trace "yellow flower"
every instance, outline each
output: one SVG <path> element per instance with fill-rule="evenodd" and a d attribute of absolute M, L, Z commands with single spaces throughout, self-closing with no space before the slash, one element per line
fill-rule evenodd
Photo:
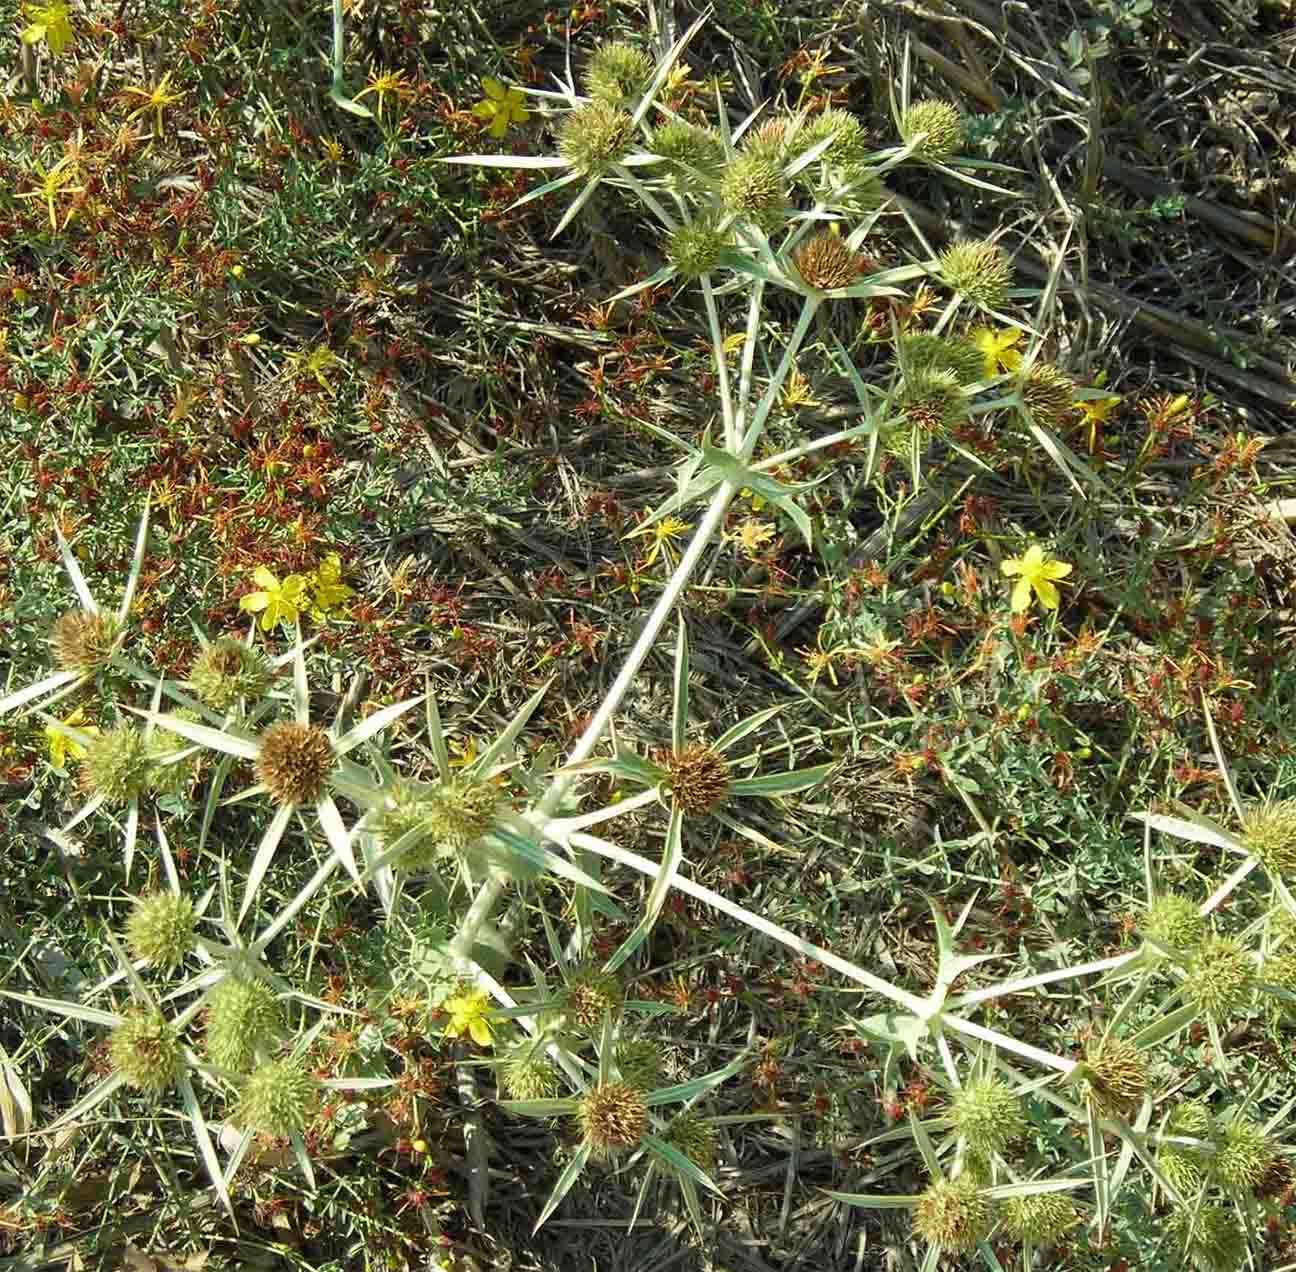
<path fill-rule="evenodd" d="M 59 0 L 51 0 L 45 4 L 28 4 L 24 6 L 25 12 L 31 23 L 22 33 L 23 44 L 36 44 L 43 39 L 54 56 L 60 56 L 73 38 L 73 31 L 69 20 L 67 4 Z"/>
<path fill-rule="evenodd" d="M 1072 564 L 1046 558 L 1043 549 L 1038 545 L 1031 545 L 1022 558 L 1005 560 L 1001 564 L 1001 573 L 1007 577 L 1018 577 L 1012 593 L 1011 608 L 1014 613 L 1022 613 L 1031 605 L 1032 593 L 1046 609 L 1057 610 L 1061 597 L 1054 581 L 1067 577 L 1073 570 Z"/>
<path fill-rule="evenodd" d="M 168 92 L 173 72 L 167 71 L 157 85 L 151 89 L 132 86 L 124 87 L 123 92 L 143 99 L 142 104 L 128 114 L 127 119 L 131 120 L 151 110 L 156 112 L 154 134 L 161 136 L 163 125 L 163 111 L 166 107 L 177 104 L 183 99 L 183 94 Z"/>
<path fill-rule="evenodd" d="M 276 577 L 263 565 L 254 571 L 254 579 L 261 589 L 243 597 L 239 604 L 241 610 L 260 614 L 260 626 L 264 632 L 281 623 L 294 623 L 303 609 L 307 606 L 307 579 L 300 574 L 291 574 L 280 584 Z"/>
<path fill-rule="evenodd" d="M 461 1038 L 467 1033 L 478 1046 L 491 1046 L 493 1036 L 488 1017 L 489 994 L 483 991 L 448 997 L 443 1004 L 443 1008 L 450 1013 L 450 1019 L 442 1032 L 446 1038 Z"/>
<path fill-rule="evenodd" d="M 1107 397 L 1075 400 L 1072 405 L 1082 413 L 1084 422 L 1088 428 L 1088 438 L 1090 453 L 1096 448 L 1099 426 L 1109 418 L 1122 399 L 1116 395 Z"/>
<path fill-rule="evenodd" d="M 997 330 L 987 327 L 977 327 L 968 334 L 971 341 L 983 353 L 985 377 L 991 378 L 1003 371 L 1014 371 L 1021 365 L 1022 355 L 1017 348 L 1025 335 L 1020 329 L 1006 328 Z"/>
<path fill-rule="evenodd" d="M 372 77 L 365 88 L 355 96 L 356 101 L 371 93 L 377 94 L 378 100 L 377 116 L 381 118 L 386 96 L 390 94 L 400 101 L 410 101 L 417 95 L 414 87 L 408 80 L 404 71 L 388 72 Z"/>
<path fill-rule="evenodd" d="M 489 132 L 493 137 L 502 138 L 511 123 L 524 123 L 530 116 L 524 105 L 524 96 L 521 90 L 513 88 L 507 89 L 499 81 L 492 78 L 484 78 L 481 83 L 487 97 L 474 106 L 472 114 L 489 122 Z"/>
<path fill-rule="evenodd" d="M 668 516 L 653 524 L 635 531 L 625 537 L 633 537 L 641 535 L 651 535 L 653 541 L 646 557 L 642 563 L 644 567 L 651 566 L 665 549 L 667 562 L 672 560 L 671 544 L 676 539 L 692 526 L 673 516 Z"/>
<path fill-rule="evenodd" d="M 48 724 L 44 729 L 50 761 L 55 768 L 65 769 L 67 759 L 79 760 L 86 754 L 86 747 L 69 736 L 53 724 Z M 84 707 L 79 707 L 69 715 L 63 718 L 60 723 L 71 728 L 75 728 L 86 734 L 98 734 L 101 730 L 96 726 L 86 722 Z"/>
<path fill-rule="evenodd" d="M 338 553 L 331 553 L 326 556 L 308 579 L 312 594 L 311 615 L 319 622 L 342 613 L 341 604 L 355 590 L 341 582 L 341 563 Z"/>
<path fill-rule="evenodd" d="M 726 539 L 736 544 L 740 552 L 749 559 L 754 560 L 758 559 L 762 549 L 774 539 L 776 530 L 773 526 L 754 517 L 750 517 L 743 520 L 733 531 L 727 532 Z"/>
<path fill-rule="evenodd" d="M 313 376 L 323 390 L 332 393 L 333 387 L 326 378 L 325 373 L 340 364 L 341 360 L 329 346 L 322 344 L 307 353 L 299 351 L 289 356 L 294 370 L 298 370 L 307 375 Z"/>
<path fill-rule="evenodd" d="M 84 187 L 67 185 L 69 181 L 75 180 L 76 175 L 71 165 L 71 158 L 66 156 L 47 171 L 38 161 L 32 166 L 42 182 L 36 190 L 17 193 L 16 198 L 39 198 L 47 202 L 51 228 L 57 232 L 58 225 L 55 203 L 56 197 L 83 192 Z M 70 210 L 64 222 L 65 229 L 74 212 Z"/>

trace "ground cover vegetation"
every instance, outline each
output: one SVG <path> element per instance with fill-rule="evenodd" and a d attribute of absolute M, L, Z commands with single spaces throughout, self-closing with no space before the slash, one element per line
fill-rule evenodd
<path fill-rule="evenodd" d="M 0 118 L 0 417 L 8 443 L 0 471 L 0 1268 L 792 1268 L 1255 1269 L 1293 1266 L 1296 961 L 1292 485 L 1293 9 L 1285 3 L 685 3 L 97 3 L 0 0 L 6 43 Z"/>

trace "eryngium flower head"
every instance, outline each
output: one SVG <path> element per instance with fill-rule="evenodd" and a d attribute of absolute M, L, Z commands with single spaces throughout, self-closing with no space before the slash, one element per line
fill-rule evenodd
<path fill-rule="evenodd" d="M 958 111 L 952 104 L 939 100 L 929 99 L 912 104 L 901 118 L 899 129 L 902 140 L 908 145 L 922 134 L 927 134 L 916 144 L 913 154 L 919 158 L 939 161 L 947 158 L 961 148 L 965 141 L 964 125 Z"/>
<path fill-rule="evenodd" d="M 989 241 L 964 239 L 956 242 L 938 256 L 939 276 L 947 286 L 981 306 L 991 309 L 1001 308 L 1007 299 L 1008 290 L 1013 280 L 1012 264 L 1004 250 Z"/>
<path fill-rule="evenodd" d="M 837 167 L 860 163 L 870 151 L 863 126 L 857 117 L 841 109 L 831 107 L 805 121 L 793 138 L 794 148 L 799 153 L 803 153 L 827 138 L 832 139 L 828 147 L 821 153 L 818 162 Z"/>
<path fill-rule="evenodd" d="M 623 987 L 616 976 L 595 966 L 574 969 L 570 974 L 562 998 L 562 1010 L 567 1024 L 588 1035 L 601 1028 L 605 1016 L 608 1012 L 615 1014 L 620 1010 L 624 997 Z"/>
<path fill-rule="evenodd" d="M 703 743 L 691 743 L 678 751 L 668 750 L 658 754 L 658 762 L 667 775 L 665 784 L 674 802 L 688 815 L 703 815 L 711 812 L 723 802 L 728 792 L 729 782 L 728 766 L 721 754 Z"/>
<path fill-rule="evenodd" d="M 1141 929 L 1145 937 L 1156 940 L 1173 949 L 1189 953 L 1196 949 L 1206 935 L 1207 925 L 1196 904 L 1180 894 L 1162 894 L 1152 901 L 1141 924 Z"/>
<path fill-rule="evenodd" d="M 663 172 L 678 188 L 691 190 L 718 176 L 724 161 L 723 145 L 717 133 L 682 120 L 671 119 L 654 129 L 649 147 L 651 152 L 662 156 L 669 161 Z"/>
<path fill-rule="evenodd" d="M 597 1085 L 587 1093 L 581 1102 L 578 1114 L 585 1140 L 591 1145 L 595 1156 L 608 1157 L 638 1145 L 649 1126 L 648 1111 L 643 1092 L 623 1081 Z"/>
<path fill-rule="evenodd" d="M 1001 1207 L 1005 1230 L 1015 1239 L 1041 1245 L 1054 1242 L 1078 1223 L 1080 1216 L 1071 1197 L 1059 1190 L 1006 1199 Z"/>
<path fill-rule="evenodd" d="M 103 612 L 96 614 L 83 610 L 76 610 L 61 615 L 54 623 L 50 639 L 56 663 L 61 670 L 89 674 L 104 669 L 117 647 L 122 629 L 116 618 Z"/>
<path fill-rule="evenodd" d="M 652 79 L 654 64 L 648 55 L 625 42 L 615 41 L 601 44 L 594 52 L 588 65 L 585 80 L 586 95 L 615 106 L 637 102 Z"/>
<path fill-rule="evenodd" d="M 1261 965 L 1259 976 L 1260 981 L 1286 991 L 1291 994 L 1296 994 L 1296 949 L 1285 948 L 1279 952 L 1266 955 Z M 1269 993 L 1266 997 L 1266 1007 L 1271 1020 L 1275 1023 L 1284 1015 L 1290 1015 L 1296 1011 L 1296 1004 Z"/>
<path fill-rule="evenodd" d="M 1168 1219 L 1169 1232 L 1185 1256 L 1196 1259 L 1212 1272 L 1237 1272 L 1246 1257 L 1246 1241 L 1240 1225 L 1231 1210 L 1219 1205 L 1204 1205 L 1199 1208 L 1191 1203 L 1174 1208 Z"/>
<path fill-rule="evenodd" d="M 964 1138 L 970 1150 L 978 1156 L 988 1156 L 1002 1151 L 1026 1134 L 1027 1122 L 1019 1098 L 1009 1085 L 999 1078 L 973 1078 L 953 1094 L 948 1112 L 955 1131 Z"/>
<path fill-rule="evenodd" d="M 137 899 L 126 926 L 127 942 L 133 955 L 164 971 L 169 971 L 181 962 L 194 948 L 196 923 L 193 904 L 189 898 L 167 891 Z"/>
<path fill-rule="evenodd" d="M 684 1112 L 673 1118 L 662 1134 L 663 1140 L 705 1171 L 710 1171 L 716 1163 L 716 1133 L 714 1125 L 691 1112 Z"/>
<path fill-rule="evenodd" d="M 927 434 L 938 435 L 968 419 L 968 401 L 956 374 L 950 370 L 928 367 L 914 369 L 905 375 L 894 400 L 894 405 L 903 416 L 909 427 Z"/>
<path fill-rule="evenodd" d="M 728 234 L 721 232 L 708 218 L 680 224 L 670 235 L 666 247 L 666 259 L 682 277 L 697 278 L 716 269 L 728 244 Z"/>
<path fill-rule="evenodd" d="M 901 337 L 900 348 L 903 364 L 911 371 L 940 370 L 953 372 L 960 385 L 970 385 L 983 379 L 985 358 L 982 352 L 968 341 L 961 338 L 923 332 Z"/>
<path fill-rule="evenodd" d="M 758 157 L 778 166 L 782 164 L 791 134 L 791 122 L 788 118 L 775 116 L 764 121 L 757 127 L 749 130 L 744 136 L 741 144 L 744 155 L 751 157 Z"/>
<path fill-rule="evenodd" d="M 1282 879 L 1296 873 L 1296 799 L 1263 803 L 1247 811 L 1242 822 L 1242 837 L 1249 852 L 1258 859 L 1268 874 Z"/>
<path fill-rule="evenodd" d="M 522 1100 L 546 1099 L 555 1097 L 559 1089 L 558 1077 L 553 1067 L 540 1052 L 528 1054 L 531 1049 L 524 1046 L 503 1060 L 499 1069 L 500 1082 L 509 1099 Z"/>
<path fill-rule="evenodd" d="M 156 795 L 179 794 L 186 790 L 195 778 L 202 759 L 202 752 L 192 750 L 195 744 L 168 729 L 158 726 L 146 739 L 146 748 L 150 763 L 148 786 Z M 182 709 L 175 713 L 178 718 L 193 723 L 200 722 L 197 713 L 189 709 Z M 194 751 L 183 759 L 173 760 L 172 756 L 185 751 Z"/>
<path fill-rule="evenodd" d="M 438 857 L 461 853 L 490 829 L 502 800 L 500 791 L 492 782 L 457 776 L 434 785 L 400 782 L 392 788 L 383 807 L 370 817 L 368 825 L 387 849 L 411 831 L 421 832 L 408 845 L 396 863 L 401 869 L 422 870 L 431 868 Z"/>
<path fill-rule="evenodd" d="M 614 1050 L 615 1065 L 623 1081 L 646 1092 L 654 1090 L 662 1085 L 663 1065 L 661 1052 L 657 1044 L 648 1039 L 628 1039 L 617 1043 Z"/>
<path fill-rule="evenodd" d="M 1035 362 L 1018 383 L 1021 396 L 1033 419 L 1037 424 L 1050 428 L 1059 428 L 1076 416 L 1074 400 L 1077 385 L 1064 371 L 1052 364 Z"/>
<path fill-rule="evenodd" d="M 1204 1177 L 1205 1155 L 1203 1150 L 1186 1146 L 1164 1144 L 1157 1149 L 1156 1164 L 1182 1200 L 1190 1200 L 1201 1187 Z M 1195 1100 L 1179 1104 L 1167 1117 L 1164 1129 L 1165 1135 L 1197 1139 L 1208 1139 L 1211 1129 L 1211 1115 L 1206 1105 Z"/>
<path fill-rule="evenodd" d="M 235 1125 L 277 1137 L 285 1137 L 303 1131 L 313 1108 L 317 1092 L 316 1083 L 300 1060 L 290 1058 L 262 1063 L 247 1077 L 240 1090 L 238 1104 L 232 1120 Z"/>
<path fill-rule="evenodd" d="M 211 1060 L 221 1068 L 244 1073 L 250 1069 L 258 1048 L 267 1049 L 278 1041 L 283 1025 L 282 1013 L 272 988 L 261 979 L 226 976 L 214 989 L 207 1003 L 206 1048 Z"/>
<path fill-rule="evenodd" d="M 138 1010 L 130 1013 L 113 1032 L 110 1039 L 110 1057 L 114 1069 L 121 1073 L 129 1085 L 148 1092 L 158 1092 L 170 1085 L 180 1073 L 182 1061 L 180 1044 L 167 1020 L 159 1010 Z"/>
<path fill-rule="evenodd" d="M 261 655 L 238 640 L 222 637 L 206 646 L 196 659 L 190 671 L 189 682 L 196 695 L 205 705 L 222 712 L 227 711 L 243 699 L 258 700 L 269 688 L 271 681 L 271 668 Z"/>
<path fill-rule="evenodd" d="M 1227 1118 L 1218 1123 L 1215 1154 L 1212 1164 L 1212 1174 L 1225 1188 L 1237 1192 L 1254 1188 L 1261 1180 L 1274 1160 L 1275 1154 L 1272 1143 L 1262 1127 L 1252 1122 L 1237 1118 Z"/>
<path fill-rule="evenodd" d="M 773 232 L 784 222 L 787 188 L 778 162 L 759 152 L 741 154 L 732 161 L 723 173 L 720 190 L 722 200 L 726 208 L 749 218 L 768 234 Z"/>
<path fill-rule="evenodd" d="M 796 249 L 793 254 L 793 261 L 797 271 L 809 287 L 822 291 L 848 287 L 855 283 L 868 266 L 867 260 L 853 249 L 841 235 L 825 231 L 815 235 Z"/>
<path fill-rule="evenodd" d="M 963 1176 L 955 1180 L 942 1180 L 931 1185 L 920 1197 L 914 1210 L 913 1227 L 930 1244 L 955 1253 L 971 1252 L 988 1234 L 993 1220 L 987 1201 L 975 1184 Z"/>
<path fill-rule="evenodd" d="M 289 721 L 282 721 L 272 725 L 262 734 L 256 764 L 257 776 L 277 802 L 287 805 L 313 803 L 325 792 L 329 775 L 337 760 L 330 736 L 321 728 Z"/>
<path fill-rule="evenodd" d="M 606 172 L 626 154 L 633 132 L 631 117 L 628 113 L 606 102 L 596 100 L 581 107 L 565 116 L 559 128 L 558 147 L 561 156 L 574 168 L 588 176 Z"/>
<path fill-rule="evenodd" d="M 1141 1103 L 1147 1085 L 1147 1066 L 1143 1052 L 1133 1044 L 1118 1038 L 1109 1037 L 1088 1048 L 1078 1073 L 1084 1085 L 1086 1097 L 1101 1115 L 1116 1118 L 1129 1118 Z"/>
<path fill-rule="evenodd" d="M 1189 962 L 1186 971 L 1185 987 L 1188 999 L 1207 1017 L 1221 1021 L 1245 1009 L 1252 999 L 1256 977 L 1256 964 L 1246 950 L 1236 940 L 1211 934 L 1204 939 Z"/>
<path fill-rule="evenodd" d="M 142 730 L 131 722 L 125 721 L 94 737 L 86 749 L 79 775 L 80 784 L 90 794 L 103 797 L 105 804 L 123 805 L 140 796 L 148 786 L 152 763 Z"/>

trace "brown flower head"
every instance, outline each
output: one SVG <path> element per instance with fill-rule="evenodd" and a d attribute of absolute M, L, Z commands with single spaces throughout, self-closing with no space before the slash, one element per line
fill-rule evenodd
<path fill-rule="evenodd" d="M 692 743 L 678 751 L 668 750 L 658 755 L 658 762 L 667 774 L 666 785 L 675 801 L 686 814 L 703 815 L 712 812 L 725 798 L 729 785 L 728 765 L 720 754 L 706 744 Z"/>
<path fill-rule="evenodd" d="M 581 1102 L 578 1114 L 584 1135 L 596 1156 L 607 1157 L 637 1146 L 648 1128 L 649 1123 L 647 1106 L 642 1091 L 627 1083 L 613 1082 L 599 1085 L 591 1089 Z"/>
<path fill-rule="evenodd" d="M 797 271 L 808 286 L 823 291 L 851 286 L 869 265 L 866 258 L 853 250 L 842 236 L 825 231 L 816 235 L 798 248 L 792 255 Z"/>
<path fill-rule="evenodd" d="M 336 761 L 336 755 L 329 735 L 321 728 L 283 720 L 273 725 L 262 734 L 256 768 L 259 780 L 266 786 L 275 800 L 282 804 L 313 803 L 324 793 L 328 777 Z"/>

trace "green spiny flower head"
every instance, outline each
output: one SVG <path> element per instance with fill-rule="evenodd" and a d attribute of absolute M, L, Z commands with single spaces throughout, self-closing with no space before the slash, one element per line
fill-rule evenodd
<path fill-rule="evenodd" d="M 555 1069 L 542 1054 L 523 1045 L 504 1058 L 499 1069 L 499 1077 L 504 1090 L 510 1099 L 521 1100 L 548 1099 L 556 1096 L 559 1089 L 559 1081 Z"/>
<path fill-rule="evenodd" d="M 1266 955 L 1260 969 L 1258 980 L 1296 995 L 1296 949 L 1285 948 L 1278 952 Z M 1296 1013 L 1296 1005 L 1273 994 L 1266 994 L 1266 1006 L 1271 1022 L 1276 1023 L 1285 1015 Z"/>
<path fill-rule="evenodd" d="M 1188 898 L 1180 894 L 1162 894 L 1154 899 L 1148 908 L 1141 926 L 1144 936 L 1160 942 L 1170 948 L 1190 953 L 1198 947 L 1208 931 L 1206 920 L 1200 913 L 1198 906 Z"/>
<path fill-rule="evenodd" d="M 1013 280 L 1013 268 L 1010 260 L 1002 248 L 988 241 L 964 239 L 956 242 L 938 256 L 938 270 L 941 280 L 950 288 L 979 305 L 992 310 L 1002 308 Z"/>
<path fill-rule="evenodd" d="M 1193 955 L 1186 969 L 1185 989 L 1189 1000 L 1206 1016 L 1217 1021 L 1222 1021 L 1246 1009 L 1253 996 L 1256 979 L 1256 964 L 1246 950 L 1236 940 L 1211 934 L 1205 938 Z"/>
<path fill-rule="evenodd" d="M 648 1110 L 643 1091 L 624 1082 L 612 1082 L 598 1085 L 590 1089 L 581 1102 L 578 1115 L 585 1140 L 592 1146 L 594 1156 L 606 1158 L 636 1147 L 641 1141 L 649 1126 Z"/>
<path fill-rule="evenodd" d="M 927 435 L 938 436 L 968 419 L 968 400 L 954 371 L 932 367 L 919 367 L 907 373 L 894 400 L 896 408 L 904 417 L 909 427 Z"/>
<path fill-rule="evenodd" d="M 1018 1241 L 1029 1241 L 1034 1245 L 1048 1244 L 1056 1241 L 1080 1221 L 1080 1215 L 1070 1196 L 1063 1192 L 1053 1191 L 1006 1199 L 1001 1207 L 1004 1225 L 1009 1234 Z"/>
<path fill-rule="evenodd" d="M 904 364 L 913 371 L 942 370 L 953 372 L 961 386 L 971 385 L 983 379 L 985 357 L 981 351 L 969 341 L 959 338 L 924 332 L 901 337 L 900 350 Z"/>
<path fill-rule="evenodd" d="M 682 223 L 668 237 L 665 256 L 681 277 L 695 278 L 713 271 L 718 267 L 729 244 L 729 234 L 721 231 L 710 218 L 701 218 L 695 221 Z"/>
<path fill-rule="evenodd" d="M 461 853 L 491 829 L 502 804 L 501 790 L 493 782 L 470 776 L 456 776 L 437 784 L 432 796 L 429 825 L 432 840 L 442 852 Z"/>
<path fill-rule="evenodd" d="M 279 1039 L 283 1029 L 283 1016 L 278 1002 L 270 985 L 258 978 L 227 976 L 214 988 L 207 1002 L 206 1049 L 211 1060 L 219 1067 L 236 1072 L 247 1072 L 251 1067 L 258 1050 L 269 1050 Z"/>
<path fill-rule="evenodd" d="M 257 776 L 280 805 L 312 804 L 324 794 L 337 758 L 330 736 L 320 727 L 289 721 L 281 721 L 270 726 L 261 736 L 256 766 Z"/>
<path fill-rule="evenodd" d="M 127 922 L 127 941 L 133 955 L 164 971 L 169 971 L 179 964 L 194 949 L 196 920 L 192 900 L 166 890 L 138 899 Z"/>
<path fill-rule="evenodd" d="M 726 167 L 721 180 L 721 196 L 724 206 L 729 210 L 747 217 L 769 235 L 778 229 L 785 221 L 788 192 L 779 163 L 761 152 L 741 153 Z"/>
<path fill-rule="evenodd" d="M 148 1092 L 157 1093 L 169 1086 L 181 1073 L 182 1055 L 180 1043 L 163 1014 L 156 1010 L 136 1010 L 127 1015 L 122 1023 L 114 1029 L 110 1039 L 110 1057 L 114 1069 L 121 1073 L 130 1086 Z"/>
<path fill-rule="evenodd" d="M 802 153 L 828 138 L 832 138 L 831 143 L 821 154 L 819 162 L 838 167 L 861 163 L 870 151 L 864 127 L 857 117 L 841 109 L 832 107 L 808 119 L 795 135 L 794 145 L 797 152 Z"/>
<path fill-rule="evenodd" d="M 1184 1255 L 1197 1260 L 1212 1272 L 1237 1272 L 1245 1260 L 1247 1247 L 1244 1234 L 1232 1211 L 1220 1205 L 1203 1205 L 1199 1209 L 1189 1204 L 1174 1208 L 1168 1219 L 1168 1229 L 1175 1242 Z"/>
<path fill-rule="evenodd" d="M 1272 1143 L 1262 1127 L 1255 1123 L 1239 1118 L 1228 1118 L 1220 1121 L 1217 1127 L 1215 1158 L 1212 1163 L 1212 1175 L 1225 1188 L 1234 1192 L 1240 1192 L 1254 1188 L 1261 1180 L 1276 1156 Z"/>
<path fill-rule="evenodd" d="M 929 1244 L 954 1253 L 969 1253 L 988 1235 L 993 1221 L 989 1204 L 974 1182 L 961 1175 L 957 1180 L 942 1180 L 930 1185 L 918 1200 L 913 1217 L 914 1228 Z"/>
<path fill-rule="evenodd" d="M 1077 410 L 1074 403 L 1076 388 L 1075 381 L 1057 366 L 1036 361 L 1019 381 L 1019 392 L 1034 421 L 1044 427 L 1057 429 L 1076 417 Z"/>
<path fill-rule="evenodd" d="M 745 133 L 741 143 L 743 154 L 749 157 L 757 157 L 781 168 L 787 154 L 789 143 L 794 132 L 791 121 L 786 117 L 776 116 L 765 120 L 757 127 Z"/>
<path fill-rule="evenodd" d="M 720 137 L 712 130 L 700 127 L 683 120 L 670 119 L 653 130 L 649 148 L 651 152 L 662 156 L 669 161 L 664 173 L 678 189 L 693 190 L 718 177 L 724 163 L 724 150 Z"/>
<path fill-rule="evenodd" d="M 953 1094 L 948 1113 L 956 1132 L 965 1140 L 968 1147 L 976 1155 L 985 1157 L 1002 1151 L 1025 1135 L 1028 1125 L 1019 1098 L 1008 1084 L 994 1077 L 978 1077 L 970 1080 Z"/>
<path fill-rule="evenodd" d="M 591 176 L 606 172 L 625 156 L 633 136 L 631 117 L 628 113 L 604 101 L 595 100 L 566 115 L 558 129 L 558 148 L 561 156 L 579 172 Z"/>
<path fill-rule="evenodd" d="M 622 1080 L 646 1092 L 654 1090 L 661 1086 L 664 1070 L 661 1052 L 657 1044 L 647 1039 L 627 1039 L 616 1043 L 614 1055 L 616 1067 Z"/>
<path fill-rule="evenodd" d="M 1296 799 L 1263 803 L 1250 809 L 1242 819 L 1243 839 L 1249 852 L 1257 858 L 1270 876 L 1284 879 L 1296 873 Z"/>
<path fill-rule="evenodd" d="M 682 1112 L 667 1125 L 662 1137 L 666 1142 L 705 1171 L 710 1171 L 716 1163 L 716 1131 L 714 1125 L 691 1112 Z"/>
<path fill-rule="evenodd" d="M 155 795 L 182 794 L 192 783 L 202 763 L 202 753 L 198 751 L 178 761 L 171 761 L 173 754 L 194 748 L 192 743 L 168 729 L 157 727 L 146 739 L 146 747 L 150 763 L 148 786 Z M 177 717 L 191 723 L 201 722 L 198 713 L 188 708 L 183 708 L 175 713 Z"/>
<path fill-rule="evenodd" d="M 850 287 L 868 267 L 868 259 L 854 250 L 840 234 L 824 231 L 809 238 L 793 252 L 792 258 L 797 272 L 808 286 L 819 291 Z"/>
<path fill-rule="evenodd" d="M 594 52 L 586 70 L 585 87 L 588 96 L 616 107 L 636 104 L 651 82 L 655 64 L 646 53 L 625 42 L 613 41 L 603 43 Z"/>
<path fill-rule="evenodd" d="M 1290 946 L 1296 948 L 1296 916 L 1289 911 L 1284 904 L 1280 903 L 1271 908 L 1267 916 L 1266 924 L 1270 948 Z"/>
<path fill-rule="evenodd" d="M 1156 1159 L 1158 1167 L 1182 1199 L 1191 1199 L 1201 1187 L 1205 1177 L 1206 1153 L 1201 1149 L 1175 1145 L 1163 1145 L 1158 1148 Z M 1164 1134 L 1196 1139 L 1208 1139 L 1211 1133 L 1211 1116 L 1208 1107 L 1200 1101 L 1187 1101 L 1176 1106 L 1166 1119 Z"/>
<path fill-rule="evenodd" d="M 234 707 L 242 700 L 256 700 L 262 697 L 270 687 L 272 675 L 270 666 L 264 657 L 238 640 L 222 637 L 206 646 L 196 659 L 190 671 L 189 683 L 197 697 L 206 705 L 223 713 Z"/>
<path fill-rule="evenodd" d="M 102 797 L 109 806 L 122 806 L 142 795 L 148 786 L 152 763 L 142 730 L 131 721 L 123 721 L 105 732 L 94 737 L 87 747 L 79 775 L 80 783 L 89 794 Z"/>
<path fill-rule="evenodd" d="M 409 833 L 415 831 L 421 832 L 419 838 L 411 842 L 410 849 L 416 852 L 424 838 L 431 834 L 429 823 L 436 812 L 432 795 L 436 788 L 429 785 L 401 779 L 385 791 L 385 802 L 369 814 L 365 824 L 380 842 L 384 850 L 390 848 Z"/>
<path fill-rule="evenodd" d="M 918 143 L 913 152 L 918 158 L 937 161 L 946 159 L 964 146 L 965 140 L 964 126 L 956 106 L 941 100 L 929 99 L 912 104 L 901 118 L 899 129 L 901 137 L 906 144 L 913 142 L 921 134 L 927 134 Z"/>
<path fill-rule="evenodd" d="M 562 1001 L 562 1012 L 567 1024 L 587 1036 L 602 1028 L 604 1016 L 609 1012 L 616 1014 L 620 1009 L 624 999 L 624 993 L 621 983 L 615 975 L 592 965 L 573 970 L 569 975 Z"/>
<path fill-rule="evenodd" d="M 1115 1037 L 1108 1037 L 1090 1046 L 1076 1072 L 1077 1078 L 1082 1082 L 1086 1098 L 1101 1115 L 1114 1118 L 1128 1118 L 1134 1114 L 1142 1100 L 1147 1087 L 1147 1063 L 1143 1052 L 1134 1044 Z"/>
<path fill-rule="evenodd" d="M 103 612 L 95 614 L 85 610 L 75 610 L 62 615 L 54 623 L 50 638 L 55 660 L 61 670 L 87 674 L 98 672 L 106 666 L 118 646 L 123 628 L 116 618 Z"/>
<path fill-rule="evenodd" d="M 237 1107 L 232 1120 L 235 1125 L 276 1137 L 284 1137 L 303 1131 L 313 1109 L 317 1095 L 317 1085 L 300 1059 L 289 1058 L 283 1060 L 263 1062 L 249 1075 L 241 1086 Z"/>

